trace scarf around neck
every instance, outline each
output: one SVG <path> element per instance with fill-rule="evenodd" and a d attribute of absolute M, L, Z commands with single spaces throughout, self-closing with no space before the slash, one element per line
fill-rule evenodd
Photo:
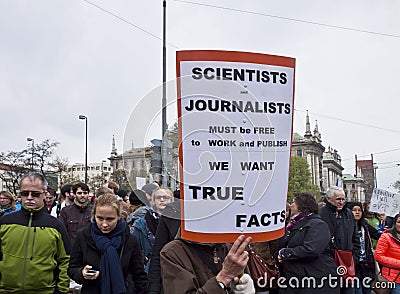
<path fill-rule="evenodd" d="M 117 250 L 121 245 L 126 226 L 125 220 L 120 219 L 114 229 L 107 235 L 102 233 L 98 228 L 96 223 L 92 223 L 91 228 L 91 235 L 95 243 L 97 249 L 101 250 L 100 269 L 100 274 L 101 294 L 110 294 L 108 293 L 118 294 L 126 292 L 125 283 L 122 270 L 121 262 Z"/>
<path fill-rule="evenodd" d="M 313 214 L 314 213 L 308 212 L 304 212 L 297 214 L 289 223 L 286 228 L 286 229 L 290 231 L 296 224 L 304 218 L 309 216 Z"/>

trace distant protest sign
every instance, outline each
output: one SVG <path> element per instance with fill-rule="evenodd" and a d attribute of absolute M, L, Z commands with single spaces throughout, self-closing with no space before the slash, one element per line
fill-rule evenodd
<path fill-rule="evenodd" d="M 183 200 L 181 231 L 183 239 L 202 242 L 233 242 L 240 233 L 252 236 L 253 241 L 264 241 L 280 237 L 284 231 L 294 105 L 295 58 L 243 52 L 194 50 L 177 52 L 178 102 L 178 115 L 180 147 L 180 187 Z"/>
<path fill-rule="evenodd" d="M 388 216 L 394 217 L 395 215 L 399 213 L 400 205 L 400 194 L 395 193 L 380 189 L 376 188 L 374 188 L 370 204 L 370 211 L 372 212 L 381 213 L 385 213 L 387 217 Z"/>

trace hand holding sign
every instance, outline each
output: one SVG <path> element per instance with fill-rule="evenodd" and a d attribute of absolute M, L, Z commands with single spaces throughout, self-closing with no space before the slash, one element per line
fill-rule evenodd
<path fill-rule="evenodd" d="M 370 207 L 370 211 L 382 214 L 384 214 L 383 218 L 386 218 L 386 216 L 394 217 L 399 212 L 400 206 L 400 194 L 398 194 L 380 189 L 374 187 L 374 190 L 371 199 Z"/>

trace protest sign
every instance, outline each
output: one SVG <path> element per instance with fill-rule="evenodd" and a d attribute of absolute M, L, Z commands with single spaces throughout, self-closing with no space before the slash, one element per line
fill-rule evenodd
<path fill-rule="evenodd" d="M 178 115 L 180 146 L 180 189 L 184 199 L 183 204 L 181 233 L 184 239 L 202 242 L 233 242 L 240 233 L 252 236 L 254 241 L 263 241 L 279 237 L 284 233 L 285 216 L 292 131 L 295 65 L 295 59 L 286 57 L 254 53 L 223 51 L 193 51 L 177 51 L 178 101 Z"/>
<path fill-rule="evenodd" d="M 388 216 L 394 217 L 399 211 L 400 198 L 400 194 L 395 193 L 384 190 L 378 188 L 374 188 L 373 193 L 371 197 L 370 207 L 369 211 L 379 213 L 385 213 L 387 217 Z"/>

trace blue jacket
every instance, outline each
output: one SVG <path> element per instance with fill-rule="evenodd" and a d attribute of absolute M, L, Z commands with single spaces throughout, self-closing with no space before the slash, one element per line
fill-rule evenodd
<path fill-rule="evenodd" d="M 150 239 L 154 240 L 154 236 L 148 228 L 147 223 L 146 225 L 145 217 L 142 217 L 135 222 L 133 228 L 133 233 L 139 242 L 141 250 L 142 250 L 143 260 L 145 272 L 147 273 L 150 265 L 151 252 L 153 247 L 154 243 L 151 242 Z"/>

